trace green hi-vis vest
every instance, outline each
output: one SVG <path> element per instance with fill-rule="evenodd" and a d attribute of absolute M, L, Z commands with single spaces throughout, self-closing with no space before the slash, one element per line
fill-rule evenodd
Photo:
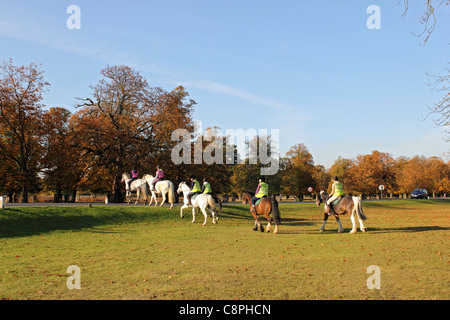
<path fill-rule="evenodd" d="M 194 186 L 191 191 L 192 192 L 201 192 L 201 188 L 200 183 L 196 180 L 194 180 Z"/>
<path fill-rule="evenodd" d="M 334 191 L 333 196 L 340 196 L 344 195 L 343 186 L 341 182 L 337 181 L 335 181 L 334 184 Z"/>
<path fill-rule="evenodd" d="M 261 198 L 265 196 L 268 196 L 268 185 L 264 182 L 263 181 L 260 185 L 259 191 L 258 192 L 255 196 L 258 198 Z"/>
<path fill-rule="evenodd" d="M 210 183 L 206 182 L 204 184 L 205 189 L 204 187 L 204 191 L 203 193 L 205 194 L 212 193 L 212 189 L 211 188 Z"/>

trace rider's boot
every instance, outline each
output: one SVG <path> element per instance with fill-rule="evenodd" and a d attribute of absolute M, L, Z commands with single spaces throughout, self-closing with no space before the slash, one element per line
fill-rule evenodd
<path fill-rule="evenodd" d="M 335 210 L 334 212 L 333 206 L 331 203 L 329 206 L 330 211 L 328 213 L 329 217 L 331 215 L 335 215 Z"/>

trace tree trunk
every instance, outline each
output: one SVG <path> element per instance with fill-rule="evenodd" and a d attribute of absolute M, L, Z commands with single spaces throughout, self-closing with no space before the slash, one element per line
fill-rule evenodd
<path fill-rule="evenodd" d="M 22 189 L 22 196 L 21 203 L 28 203 L 28 190 L 27 186 L 23 186 Z"/>
<path fill-rule="evenodd" d="M 112 202 L 115 203 L 119 203 L 123 202 L 124 198 L 122 193 L 121 190 L 121 179 L 120 175 L 118 178 L 116 175 L 112 188 Z"/>

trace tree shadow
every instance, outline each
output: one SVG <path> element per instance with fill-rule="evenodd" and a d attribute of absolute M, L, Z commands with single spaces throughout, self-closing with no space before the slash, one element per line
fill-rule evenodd
<path fill-rule="evenodd" d="M 82 207 L 47 207 L 45 212 L 34 209 L 26 209 L 10 208 L 2 210 L 0 217 L 0 238 L 11 238 L 38 235 L 56 231 L 92 229 L 92 232 L 102 232 L 109 233 L 114 232 L 104 229 L 97 228 L 100 226 L 143 221 L 150 221 L 159 217 L 157 213 L 148 212 L 148 214 L 132 210 L 125 211 L 119 207 L 96 207 L 95 209 Z"/>

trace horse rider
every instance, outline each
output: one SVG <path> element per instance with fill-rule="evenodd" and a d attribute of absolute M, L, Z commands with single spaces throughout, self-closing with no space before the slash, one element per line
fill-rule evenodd
<path fill-rule="evenodd" d="M 203 180 L 202 193 L 204 194 L 208 194 L 212 195 L 212 191 L 210 183 L 207 180 L 207 178 L 204 178 Z"/>
<path fill-rule="evenodd" d="M 343 188 L 343 186 L 341 182 L 339 182 L 339 180 L 337 176 L 334 176 L 333 178 L 333 182 L 334 181 L 332 186 L 331 197 L 330 196 L 326 203 L 326 204 L 330 209 L 329 215 L 333 215 L 335 214 L 334 210 L 331 204 L 341 196 L 344 195 Z"/>
<path fill-rule="evenodd" d="M 131 172 L 131 178 L 127 183 L 127 190 L 129 190 L 131 183 L 137 179 L 138 179 L 139 174 L 139 170 L 138 172 L 136 165 Z"/>
<path fill-rule="evenodd" d="M 155 186 L 157 182 L 161 180 L 164 176 L 164 173 L 160 166 L 159 165 L 155 168 L 157 169 L 155 176 L 155 178 L 151 183 L 151 191 L 153 191 L 155 190 Z"/>
<path fill-rule="evenodd" d="M 268 185 L 265 181 L 265 179 L 266 178 L 262 177 L 259 179 L 259 183 L 255 193 L 255 195 L 251 200 L 252 207 L 251 208 L 251 212 L 255 212 L 256 211 L 255 206 L 256 201 L 263 198 L 268 197 Z"/>
<path fill-rule="evenodd" d="M 191 175 L 190 177 L 191 183 L 191 190 L 189 194 L 187 196 L 189 206 L 190 205 L 192 205 L 191 198 L 192 196 L 203 193 L 202 192 L 202 190 L 200 184 L 196 178 L 195 175 Z"/>

